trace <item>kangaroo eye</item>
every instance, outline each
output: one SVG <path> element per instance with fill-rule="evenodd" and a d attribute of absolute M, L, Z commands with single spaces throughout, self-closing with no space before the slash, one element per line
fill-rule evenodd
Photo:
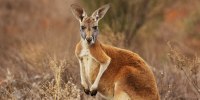
<path fill-rule="evenodd" d="M 97 26 L 95 26 L 91 27 L 95 30 L 97 30 Z"/>
<path fill-rule="evenodd" d="M 81 26 L 82 31 L 83 30 L 87 28 L 85 26 Z"/>

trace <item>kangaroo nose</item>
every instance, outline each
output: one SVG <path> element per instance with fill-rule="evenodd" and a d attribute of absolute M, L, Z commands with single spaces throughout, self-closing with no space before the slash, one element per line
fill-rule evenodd
<path fill-rule="evenodd" d="M 89 44 L 92 40 L 92 37 L 87 37 L 86 39 Z"/>

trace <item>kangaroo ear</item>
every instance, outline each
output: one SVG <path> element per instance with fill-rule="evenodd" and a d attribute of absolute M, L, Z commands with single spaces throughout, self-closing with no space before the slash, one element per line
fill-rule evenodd
<path fill-rule="evenodd" d="M 95 11 L 92 15 L 93 19 L 94 17 L 96 21 L 98 21 L 103 18 L 106 13 L 110 7 L 110 4 L 105 4 L 107 5 L 104 5 Z"/>
<path fill-rule="evenodd" d="M 72 4 L 71 7 L 71 9 L 73 14 L 76 18 L 77 19 L 78 19 L 81 23 L 86 16 L 87 18 L 87 15 L 83 8 L 76 4 Z"/>

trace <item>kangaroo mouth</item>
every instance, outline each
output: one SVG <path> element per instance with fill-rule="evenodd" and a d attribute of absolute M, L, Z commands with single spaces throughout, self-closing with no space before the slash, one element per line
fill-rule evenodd
<path fill-rule="evenodd" d="M 87 41 L 87 44 L 91 45 L 95 43 L 95 41 L 93 37 L 88 38 L 84 39 Z"/>
<path fill-rule="evenodd" d="M 91 45 L 95 43 L 93 39 L 91 41 L 87 41 L 88 44 Z"/>

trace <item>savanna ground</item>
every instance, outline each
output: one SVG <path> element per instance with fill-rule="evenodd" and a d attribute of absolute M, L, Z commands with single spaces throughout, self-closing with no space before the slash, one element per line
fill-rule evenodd
<path fill-rule="evenodd" d="M 100 34 L 99 39 L 104 43 L 131 50 L 137 53 L 146 60 L 151 67 L 155 75 L 162 100 L 199 100 L 200 96 L 200 12 L 200 0 L 124 0 L 42 0 L 0 0 L 0 99 L 3 100 L 12 99 L 10 100 L 32 99 L 41 100 L 39 99 L 56 100 L 82 100 L 103 99 L 99 96 L 95 97 L 89 97 L 84 94 L 80 85 L 79 68 L 77 60 L 74 54 L 75 44 L 80 40 L 79 31 L 79 23 L 73 16 L 70 10 L 70 5 L 75 2 L 85 7 L 87 12 L 93 11 L 103 4 L 110 3 L 111 7 L 104 19 L 100 23 Z"/>

